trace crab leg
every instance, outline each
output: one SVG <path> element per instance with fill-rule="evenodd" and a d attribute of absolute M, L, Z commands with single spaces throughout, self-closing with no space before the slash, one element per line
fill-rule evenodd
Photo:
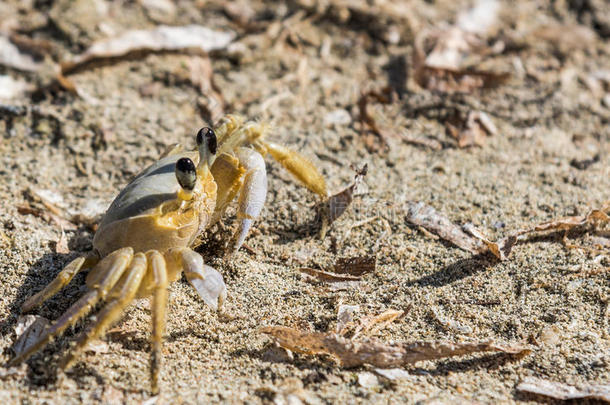
<path fill-rule="evenodd" d="M 146 256 L 142 253 L 136 253 L 128 268 L 121 279 L 110 292 L 110 296 L 113 298 L 101 311 L 97 317 L 98 321 L 90 327 L 88 331 L 82 334 L 74 349 L 72 349 L 60 365 L 64 369 L 69 368 L 75 360 L 80 352 L 93 340 L 99 337 L 115 322 L 119 319 L 125 309 L 131 302 L 134 298 L 147 269 L 147 263 Z"/>
<path fill-rule="evenodd" d="M 100 271 L 102 275 L 98 286 L 94 289 L 89 291 L 68 309 L 58 320 L 53 323 L 37 341 L 27 348 L 24 352 L 17 356 L 9 362 L 10 366 L 18 364 L 23 361 L 27 360 L 32 354 L 47 344 L 56 336 L 62 333 L 65 329 L 74 324 L 91 310 L 99 300 L 104 300 L 109 291 L 113 288 L 132 260 L 133 254 L 133 249 L 129 248 L 122 248 L 110 254 L 96 265 L 94 271 Z"/>
<path fill-rule="evenodd" d="M 151 382 L 153 395 L 159 393 L 159 372 L 161 365 L 163 336 L 165 328 L 165 322 L 167 298 L 167 288 L 168 284 L 167 267 L 164 257 L 157 251 L 148 253 L 149 271 L 152 272 L 154 288 L 153 290 L 152 315 L 152 334 L 151 339 L 152 343 L 151 364 Z"/>
<path fill-rule="evenodd" d="M 198 253 L 188 248 L 174 250 L 170 254 L 178 256 L 181 262 L 183 271 L 189 282 L 195 289 L 203 300 L 208 305 L 215 311 L 220 309 L 226 298 L 227 293 L 225 284 L 222 275 L 216 270 L 210 266 L 204 264 L 203 259 Z"/>
<path fill-rule="evenodd" d="M 277 161 L 290 172 L 311 191 L 324 198 L 328 196 L 324 177 L 319 172 L 315 166 L 306 158 L 297 152 L 281 145 L 269 142 L 265 142 L 259 141 L 263 148 Z"/>
<path fill-rule="evenodd" d="M 25 313 L 28 312 L 42 304 L 62 289 L 72 280 L 74 276 L 82 270 L 95 264 L 97 260 L 95 257 L 78 257 L 72 261 L 66 266 L 60 272 L 51 283 L 47 285 L 44 289 L 27 299 L 22 306 L 21 311 Z"/>
<path fill-rule="evenodd" d="M 240 220 L 239 228 L 236 234 L 233 250 L 234 253 L 241 247 L 254 221 L 259 215 L 263 207 L 266 198 L 267 190 L 267 180 L 265 164 L 263 157 L 253 149 L 245 148 L 238 148 L 237 155 L 240 163 L 246 170 L 242 187 L 239 198 L 239 206 L 237 215 Z"/>

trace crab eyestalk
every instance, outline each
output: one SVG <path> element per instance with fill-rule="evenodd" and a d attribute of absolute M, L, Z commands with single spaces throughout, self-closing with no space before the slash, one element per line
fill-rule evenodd
<path fill-rule="evenodd" d="M 199 162 L 197 168 L 198 175 L 205 178 L 209 172 L 209 169 L 213 164 L 216 157 L 217 147 L 217 138 L 212 128 L 204 127 L 197 132 L 197 143 L 199 155 Z"/>
<path fill-rule="evenodd" d="M 175 171 L 176 178 L 181 188 L 178 194 L 179 199 L 184 202 L 189 201 L 193 198 L 193 191 L 197 182 L 197 173 L 196 168 L 192 160 L 188 158 L 181 158 L 176 162 Z"/>

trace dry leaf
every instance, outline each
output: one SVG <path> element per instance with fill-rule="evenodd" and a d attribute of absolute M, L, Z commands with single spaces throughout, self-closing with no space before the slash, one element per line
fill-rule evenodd
<path fill-rule="evenodd" d="M 361 277 L 346 275 L 340 275 L 325 271 L 306 267 L 298 269 L 302 272 L 308 274 L 317 278 L 318 280 L 328 282 L 358 281 L 362 278 Z"/>
<path fill-rule="evenodd" d="M 219 87 L 214 83 L 213 76 L 213 69 L 209 57 L 195 56 L 188 61 L 188 66 L 190 74 L 190 80 L 193 85 L 196 86 L 202 96 L 198 101 L 198 105 L 202 111 L 204 119 L 212 124 L 217 123 L 225 114 L 225 102 Z"/>
<path fill-rule="evenodd" d="M 610 212 L 610 202 L 605 202 L 601 209 L 596 209 L 590 210 L 585 216 L 572 216 L 542 223 L 529 228 L 518 230 L 495 242 L 489 240 L 478 230 L 471 224 L 464 225 L 463 229 L 474 237 L 484 243 L 492 254 L 501 260 L 507 259 L 513 247 L 517 242 L 522 241 L 533 234 L 539 234 L 548 232 L 561 231 L 566 232 L 578 228 L 584 228 L 588 226 L 596 227 L 610 223 L 610 217 L 607 212 Z M 577 248 L 579 246 L 569 246 Z"/>
<path fill-rule="evenodd" d="M 479 56 L 498 51 L 487 46 L 486 37 L 491 29 L 497 25 L 499 4 L 496 0 L 480 0 L 474 8 L 463 12 L 458 16 L 456 25 L 441 29 L 423 30 L 416 36 L 414 44 L 414 56 L 415 80 L 420 86 L 429 90 L 447 93 L 461 92 L 468 93 L 480 88 L 494 87 L 505 82 L 509 77 L 509 73 L 496 73 L 485 71 L 480 71 L 464 67 L 465 62 L 474 55 Z M 428 42 L 433 42 L 432 46 L 426 46 Z M 431 48 L 429 52 L 425 51 Z"/>
<path fill-rule="evenodd" d="M 447 121 L 446 124 L 447 129 L 450 135 L 458 141 L 458 146 L 461 148 L 472 146 L 484 146 L 487 136 L 495 134 L 497 131 L 495 126 L 487 114 L 480 111 L 469 111 L 465 120 L 458 117 L 456 117 L 452 120 Z"/>
<path fill-rule="evenodd" d="M 452 243 L 463 250 L 473 253 L 480 253 L 485 250 L 483 245 L 462 231 L 460 227 L 451 222 L 450 220 L 430 206 L 427 205 L 422 202 L 410 201 L 405 204 L 407 204 L 407 209 L 406 220 L 413 224 L 421 227 L 438 235 L 443 239 Z"/>
<path fill-rule="evenodd" d="M 463 226 L 463 229 L 471 235 L 483 242 L 488 248 L 490 252 L 500 260 L 504 260 L 507 259 L 512 249 L 518 238 L 514 235 L 506 237 L 501 239 L 497 242 L 493 242 L 489 240 L 471 223 L 468 223 Z"/>
<path fill-rule="evenodd" d="M 324 238 L 330 225 L 344 213 L 352 202 L 354 197 L 355 191 L 367 173 L 368 167 L 366 163 L 361 169 L 357 170 L 353 183 L 342 191 L 331 196 L 329 198 L 322 206 L 322 215 L 323 223 L 320 232 L 320 237 Z"/>
<path fill-rule="evenodd" d="M 24 352 L 28 347 L 37 341 L 44 331 L 50 324 L 49 320 L 43 317 L 35 315 L 27 315 L 19 317 L 15 328 L 15 332 L 18 337 L 12 347 L 13 350 L 17 356 Z"/>
<path fill-rule="evenodd" d="M 68 62 L 62 64 L 62 71 L 64 75 L 72 73 L 90 63 L 124 58 L 134 54 L 154 52 L 173 52 L 194 51 L 206 54 L 211 51 L 218 50 L 226 47 L 236 37 L 233 32 L 228 32 L 215 31 L 205 27 L 196 25 L 179 26 L 179 27 L 161 25 L 154 29 L 148 30 L 136 30 L 128 31 L 116 37 L 99 41 L 93 44 L 87 51 Z"/>
<path fill-rule="evenodd" d="M 333 333 L 305 332 L 285 327 L 262 327 L 261 332 L 270 335 L 282 346 L 290 350 L 306 354 L 325 354 L 334 356 L 339 360 L 343 367 L 355 367 L 367 364 L 381 368 L 388 368 L 408 365 L 419 361 L 430 360 L 479 352 L 502 352 L 510 354 L 526 354 L 531 351 L 523 346 L 507 346 L 499 345 L 491 341 L 469 343 L 425 342 L 387 344 L 375 339 L 365 339 L 361 341 L 355 342 Z"/>
<path fill-rule="evenodd" d="M 355 257 L 344 257 L 337 259 L 337 260 L 334 266 L 334 272 L 338 274 L 349 274 L 353 276 L 361 277 L 365 274 L 374 272 L 376 267 L 376 256 L 357 256 Z"/>
<path fill-rule="evenodd" d="M 592 384 L 576 387 L 564 383 L 551 381 L 533 377 L 528 377 L 516 387 L 517 390 L 549 397 L 560 400 L 589 399 L 610 402 L 610 385 L 606 384 Z"/>
<path fill-rule="evenodd" d="M 394 135 L 388 130 L 379 126 L 378 125 L 374 116 L 370 112 L 368 108 L 370 101 L 375 101 L 382 104 L 388 104 L 392 103 L 395 95 L 392 87 L 386 87 L 379 91 L 373 90 L 363 93 L 358 101 L 360 128 L 361 126 L 361 135 L 364 139 L 365 145 L 369 151 L 375 153 L 389 146 L 388 139 Z"/>
<path fill-rule="evenodd" d="M 351 339 L 353 340 L 357 338 L 360 334 L 367 335 L 371 335 L 377 331 L 385 327 L 404 314 L 404 311 L 390 310 L 385 310 L 382 314 L 369 318 L 365 318 L 361 323 L 356 329 Z"/>

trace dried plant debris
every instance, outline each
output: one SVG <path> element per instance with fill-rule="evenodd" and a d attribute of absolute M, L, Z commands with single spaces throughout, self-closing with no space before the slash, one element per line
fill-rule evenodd
<path fill-rule="evenodd" d="M 411 201 L 406 203 L 406 221 L 418 226 L 437 235 L 464 250 L 477 254 L 489 251 L 499 260 L 506 260 L 515 244 L 526 240 L 533 235 L 562 231 L 567 235 L 568 231 L 577 229 L 584 230 L 588 228 L 597 228 L 610 222 L 610 202 L 606 202 L 601 209 L 590 210 L 586 215 L 567 217 L 552 221 L 541 223 L 532 227 L 515 231 L 495 242 L 490 240 L 472 224 L 468 223 L 461 227 L 453 223 L 445 216 L 423 202 Z M 568 244 L 564 236 L 564 245 L 573 248 L 579 247 Z"/>
<path fill-rule="evenodd" d="M 313 277 L 315 281 L 325 283 L 332 290 L 342 290 L 357 287 L 361 280 L 363 275 L 374 272 L 376 264 L 376 257 L 360 256 L 358 257 L 344 258 L 340 258 L 334 266 L 333 272 L 306 267 L 299 269 L 301 272 Z"/>
<path fill-rule="evenodd" d="M 215 83 L 213 77 L 213 70 L 210 58 L 206 56 L 194 56 L 188 61 L 189 77 L 190 82 L 197 88 L 202 97 L 196 100 L 204 119 L 213 125 L 218 122 L 225 114 L 225 101 L 222 95 L 221 90 Z"/>
<path fill-rule="evenodd" d="M 487 35 L 497 24 L 500 3 L 495 0 L 480 0 L 474 8 L 463 12 L 458 16 L 456 25 L 443 29 L 423 30 L 416 36 L 414 46 L 414 54 L 415 80 L 420 86 L 429 90 L 447 93 L 453 93 L 457 92 L 468 93 L 480 88 L 494 87 L 505 82 L 509 77 L 508 73 L 497 73 L 473 69 L 465 66 L 471 59 L 480 57 L 497 52 L 499 49 L 490 48 L 486 42 Z"/>
<path fill-rule="evenodd" d="M 322 210 L 321 214 L 323 222 L 320 232 L 320 237 L 324 238 L 330 225 L 336 220 L 345 212 L 352 202 L 358 187 L 366 175 L 368 170 L 368 166 L 366 163 L 362 168 L 357 170 L 352 184 L 340 192 L 330 196 L 327 201 L 322 204 Z"/>
<path fill-rule="evenodd" d="M 460 227 L 452 222 L 444 215 L 425 203 L 416 201 L 410 201 L 406 203 L 406 221 L 412 224 L 422 227 L 428 231 L 432 232 L 447 241 L 466 251 L 473 253 L 482 253 L 485 249 L 484 245 L 464 232 Z"/>
<path fill-rule="evenodd" d="M 497 344 L 492 341 L 453 343 L 442 342 L 390 343 L 385 343 L 375 339 L 365 339 L 356 342 L 334 333 L 305 332 L 285 327 L 276 326 L 262 328 L 261 332 L 272 336 L 281 346 L 293 351 L 310 355 L 319 354 L 330 355 L 338 359 L 342 366 L 347 368 L 361 366 L 366 364 L 381 368 L 388 368 L 404 366 L 420 361 L 463 355 L 480 352 L 501 352 L 511 354 L 523 355 L 531 352 L 528 348 L 520 345 L 508 346 Z"/>
<path fill-rule="evenodd" d="M 68 62 L 62 64 L 62 74 L 72 73 L 92 63 L 113 60 L 118 60 L 138 54 L 142 54 L 154 52 L 183 52 L 192 51 L 204 54 L 213 51 L 225 48 L 235 37 L 234 32 L 224 31 L 215 31 L 205 27 L 197 25 L 177 26 L 161 26 L 148 30 L 136 30 L 128 31 L 116 37 L 95 42 L 87 51 Z"/>
<path fill-rule="evenodd" d="M 471 224 L 465 224 L 464 229 L 474 237 L 484 243 L 492 254 L 501 260 L 505 260 L 509 255 L 513 246 L 518 242 L 526 240 L 529 237 L 550 232 L 565 232 L 564 237 L 564 244 L 569 247 L 574 248 L 580 248 L 577 246 L 568 244 L 566 239 L 568 231 L 579 229 L 584 230 L 587 228 L 591 228 L 595 229 L 605 224 L 610 223 L 610 201 L 603 204 L 602 209 L 593 209 L 583 216 L 574 216 L 566 217 L 551 221 L 541 223 L 530 228 L 518 230 L 495 242 L 489 240 Z"/>
<path fill-rule="evenodd" d="M 446 127 L 449 134 L 456 139 L 460 148 L 475 146 L 484 146 L 487 137 L 493 135 L 497 134 L 497 129 L 487 114 L 481 111 L 469 111 L 464 118 L 456 116 L 446 122 Z"/>
<path fill-rule="evenodd" d="M 27 315 L 19 317 L 15 328 L 15 332 L 18 337 L 12 347 L 13 351 L 18 355 L 25 351 L 31 344 L 35 343 L 45 330 L 50 324 L 49 320 L 43 317 L 35 315 Z"/>
<path fill-rule="evenodd" d="M 540 395 L 560 400 L 570 400 L 587 399 L 604 401 L 610 403 L 610 384 L 593 384 L 581 385 L 577 387 L 563 383 L 532 377 L 528 377 L 515 388 L 519 391 Z"/>

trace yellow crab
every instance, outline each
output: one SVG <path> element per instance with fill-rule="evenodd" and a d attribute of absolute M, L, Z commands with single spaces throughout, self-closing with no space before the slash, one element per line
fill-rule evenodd
<path fill-rule="evenodd" d="M 231 247 L 235 251 L 242 245 L 253 222 L 259 215 L 266 197 L 267 183 L 264 156 L 269 154 L 299 179 L 307 188 L 323 197 L 327 196 L 325 181 L 315 167 L 301 155 L 282 146 L 264 140 L 269 126 L 254 122 L 246 122 L 239 116 L 227 115 L 215 130 L 203 128 L 197 133 L 197 151 L 186 151 L 179 144 L 169 148 L 162 158 L 140 173 L 118 195 L 102 219 L 93 241 L 93 250 L 88 257 L 79 257 L 68 264 L 48 286 L 23 303 L 22 311 L 27 312 L 40 305 L 63 288 L 81 270 L 91 268 L 86 280 L 88 291 L 57 320 L 49 326 L 38 340 L 8 363 L 14 365 L 25 360 L 88 313 L 98 302 L 107 301 L 92 326 L 83 333 L 77 343 L 60 364 L 61 368 L 69 368 L 90 341 L 103 335 L 110 325 L 118 321 L 129 304 L 136 298 L 152 296 L 152 329 L 151 378 L 152 392 L 157 393 L 168 284 L 178 279 L 182 272 L 204 301 L 215 310 L 219 308 L 226 296 L 226 288 L 221 274 L 210 266 L 205 265 L 201 256 L 191 249 L 208 226 L 219 220 L 229 204 L 239 193 L 238 206 L 239 227 Z"/>

